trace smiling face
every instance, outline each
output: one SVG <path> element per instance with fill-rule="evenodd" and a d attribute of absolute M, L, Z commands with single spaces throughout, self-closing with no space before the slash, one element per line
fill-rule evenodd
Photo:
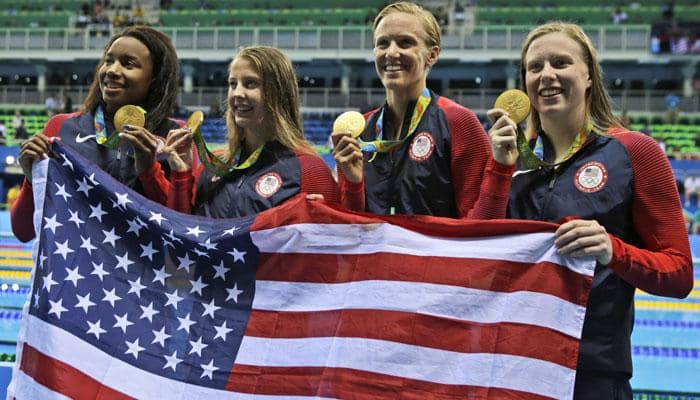
<path fill-rule="evenodd" d="M 230 66 L 229 77 L 228 102 L 236 125 L 244 129 L 257 133 L 263 133 L 263 122 L 265 114 L 265 104 L 263 96 L 263 80 L 261 75 L 250 60 L 242 57 L 236 57 Z"/>
<path fill-rule="evenodd" d="M 524 59 L 526 88 L 529 99 L 542 120 L 549 119 L 580 117 L 585 115 L 587 92 L 592 83 L 587 64 L 584 59 L 580 45 L 566 34 L 558 32 L 543 35 L 532 41 L 527 51 Z"/>
<path fill-rule="evenodd" d="M 114 113 L 119 107 L 129 104 L 140 105 L 146 99 L 153 76 L 153 64 L 149 50 L 141 41 L 129 36 L 124 36 L 114 41 L 105 54 L 102 64 L 98 71 L 100 91 L 108 113 Z"/>
<path fill-rule="evenodd" d="M 427 47 L 426 40 L 427 35 L 419 19 L 413 15 L 401 12 L 387 14 L 378 24 L 374 33 L 374 50 L 376 71 L 384 86 L 388 90 L 405 93 L 409 95 L 420 94 L 421 90 L 425 87 L 428 70 L 437 60 L 439 50 L 438 46 Z"/>

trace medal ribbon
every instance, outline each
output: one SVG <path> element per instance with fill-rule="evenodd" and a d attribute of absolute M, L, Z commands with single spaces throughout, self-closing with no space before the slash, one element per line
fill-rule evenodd
<path fill-rule="evenodd" d="M 581 129 L 576 136 L 561 162 L 551 163 L 543 161 L 544 155 L 542 138 L 539 134 L 536 140 L 534 152 L 530 147 L 528 141 L 520 128 L 517 129 L 517 145 L 522 166 L 528 169 L 538 169 L 542 167 L 554 167 L 562 164 L 572 157 L 586 142 L 589 133 L 592 128 L 591 124 L 587 122 Z"/>
<path fill-rule="evenodd" d="M 118 132 L 115 132 L 108 136 L 106 126 L 103 109 L 101 105 L 98 105 L 95 111 L 94 120 L 94 124 L 96 139 L 97 143 L 111 149 L 116 148 L 119 143 L 120 139 Z"/>
<path fill-rule="evenodd" d="M 383 120 L 385 107 L 382 108 L 375 127 L 376 139 L 372 141 L 367 142 L 359 140 L 362 152 L 375 153 L 369 160 L 373 160 L 377 153 L 387 152 L 401 144 L 411 136 L 415 131 L 431 101 L 430 91 L 425 87 L 416 102 L 406 136 L 402 139 L 400 138 L 401 132 L 399 132 L 398 140 L 383 140 Z"/>
<path fill-rule="evenodd" d="M 257 162 L 264 147 L 264 144 L 255 149 L 243 162 L 239 164 L 241 151 L 239 147 L 232 162 L 226 162 L 220 158 L 208 149 L 205 140 L 198 128 L 193 134 L 193 139 L 200 159 L 205 168 L 216 175 L 223 178 L 227 177 L 237 170 L 243 170 L 249 168 Z"/>

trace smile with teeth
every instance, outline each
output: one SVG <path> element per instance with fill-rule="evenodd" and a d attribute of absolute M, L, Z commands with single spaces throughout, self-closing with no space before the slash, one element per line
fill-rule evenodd
<path fill-rule="evenodd" d="M 384 67 L 385 71 L 390 72 L 396 72 L 402 70 L 402 66 L 399 64 L 390 64 L 392 65 L 387 65 Z"/>
<path fill-rule="evenodd" d="M 563 92 L 564 91 L 560 88 L 546 88 L 548 89 L 543 89 L 539 91 L 540 96 L 545 97 L 549 97 L 557 95 Z"/>

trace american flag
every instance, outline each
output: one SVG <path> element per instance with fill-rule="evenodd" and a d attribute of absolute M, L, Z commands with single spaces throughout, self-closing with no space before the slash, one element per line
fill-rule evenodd
<path fill-rule="evenodd" d="M 594 266 L 593 259 L 561 259 L 553 246 L 553 224 L 507 220 L 467 222 L 439 218 L 353 214 L 299 196 L 274 209 L 246 219 L 208 219 L 175 212 L 133 193 L 58 141 L 52 145 L 53 157 L 37 164 L 34 173 L 36 244 L 32 294 L 25 308 L 18 346 L 18 360 L 8 393 L 18 399 L 206 399 L 290 398 L 517 399 L 571 398 L 581 330 Z"/>

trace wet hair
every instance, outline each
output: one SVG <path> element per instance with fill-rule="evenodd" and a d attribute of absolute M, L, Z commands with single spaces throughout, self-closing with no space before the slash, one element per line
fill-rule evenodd
<path fill-rule="evenodd" d="M 521 88 L 526 92 L 526 56 L 530 46 L 534 40 L 551 33 L 562 33 L 573 40 L 579 45 L 583 59 L 586 63 L 591 81 L 591 86 L 586 93 L 586 121 L 591 123 L 592 129 L 604 135 L 609 127 L 620 127 L 618 119 L 613 115 L 610 98 L 604 86 L 602 75 L 602 70 L 598 61 L 597 53 L 590 39 L 579 25 L 558 21 L 554 21 L 539 26 L 530 31 L 523 44 L 520 62 L 520 76 Z M 528 131 L 530 135 L 541 130 L 541 123 L 538 112 L 532 108 L 530 114 L 528 126 Z"/>
<path fill-rule="evenodd" d="M 419 5 L 411 2 L 402 1 L 390 4 L 382 9 L 375 18 L 373 24 L 373 31 L 375 31 L 383 18 L 391 14 L 398 13 L 405 13 L 417 17 L 421 23 L 425 34 L 424 40 L 427 47 L 441 46 L 441 34 L 439 25 L 433 14 L 428 11 Z"/>
<path fill-rule="evenodd" d="M 148 48 L 153 66 L 153 74 L 148 93 L 146 97 L 139 105 L 147 111 L 146 120 L 146 128 L 151 131 L 157 130 L 166 120 L 171 115 L 177 101 L 178 88 L 180 75 L 180 67 L 176 51 L 169 37 L 163 33 L 151 27 L 138 25 L 130 27 L 112 36 L 104 49 L 102 56 L 95 69 L 95 76 L 85 100 L 81 112 L 94 112 L 98 105 L 104 104 L 99 84 L 99 71 L 104 63 L 106 53 L 115 41 L 123 37 L 133 37 L 142 43 Z"/>
<path fill-rule="evenodd" d="M 296 75 L 292 64 L 288 57 L 276 48 L 264 46 L 243 47 L 234 57 L 229 66 L 229 71 L 235 61 L 239 59 L 244 59 L 250 62 L 261 77 L 262 95 L 266 118 L 265 124 L 272 134 L 270 139 L 278 142 L 289 149 L 315 155 L 312 145 L 304 138 L 302 121 L 300 113 L 300 98 Z M 241 145 L 244 135 L 244 129 L 236 125 L 231 107 L 229 102 L 225 115 L 228 133 L 228 150 L 225 158 L 230 161 Z"/>

